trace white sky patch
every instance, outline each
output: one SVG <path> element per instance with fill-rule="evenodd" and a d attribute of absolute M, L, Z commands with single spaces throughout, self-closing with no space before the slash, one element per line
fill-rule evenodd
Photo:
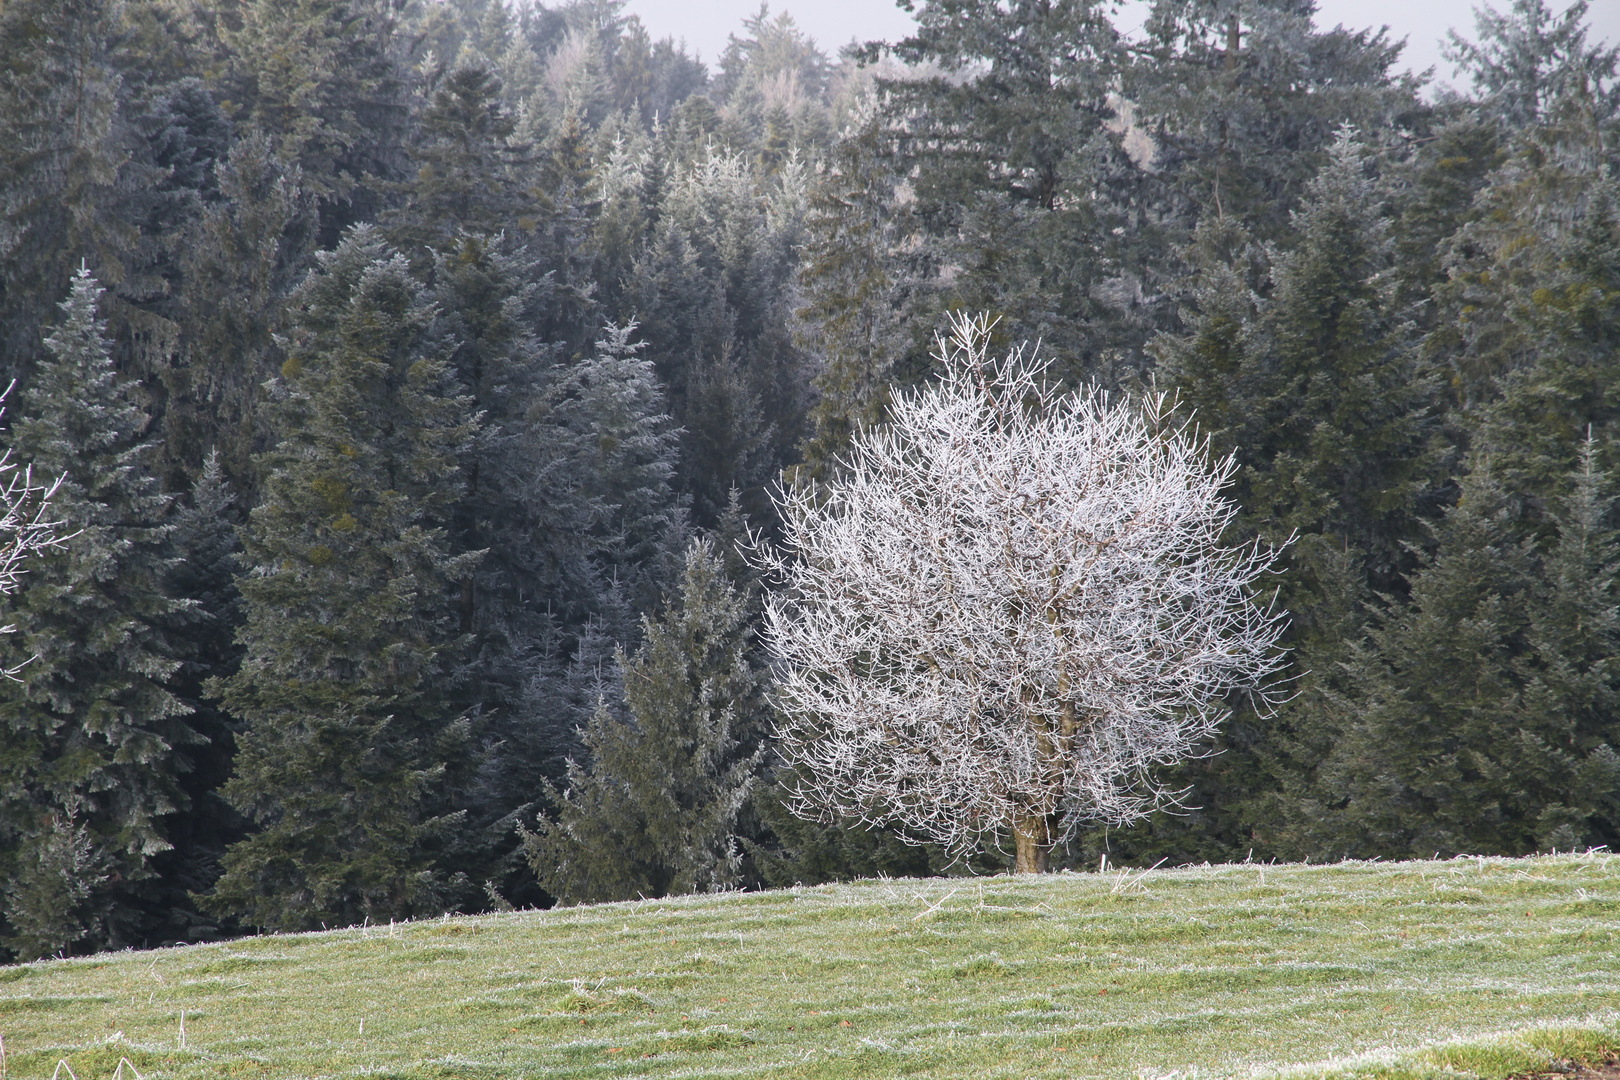
<path fill-rule="evenodd" d="M 1402 65 L 1415 72 L 1434 67 L 1436 83 L 1454 82 L 1450 65 L 1441 58 L 1440 43 L 1451 26 L 1472 37 L 1474 2 L 1463 0 L 1318 0 L 1318 27 L 1341 25 L 1356 29 L 1389 25 L 1392 37 L 1409 39 Z M 640 16 L 655 38 L 669 36 L 683 40 L 711 66 L 724 48 L 729 34 L 740 30 L 744 18 L 758 11 L 758 0 L 631 0 L 626 11 Z M 896 40 L 906 35 L 914 25 L 912 16 L 885 0 L 800 0 L 796 3 L 772 3 L 771 11 L 789 10 L 798 24 L 831 56 L 851 40 Z M 1589 40 L 1620 41 L 1620 0 L 1593 0 L 1588 12 Z M 1115 25 L 1128 34 L 1139 30 L 1149 5 L 1143 0 L 1129 0 L 1119 5 Z M 1568 5 L 1552 0 L 1551 7 L 1560 11 Z M 1510 0 L 1498 0 L 1494 6 L 1505 10 Z"/>

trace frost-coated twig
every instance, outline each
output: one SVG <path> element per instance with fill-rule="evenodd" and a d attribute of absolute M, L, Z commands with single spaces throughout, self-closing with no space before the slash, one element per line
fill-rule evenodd
<path fill-rule="evenodd" d="M 26 572 L 24 564 L 29 557 L 63 545 L 71 536 L 58 535 L 64 523 L 51 517 L 52 502 L 65 478 L 58 477 L 46 484 L 35 480 L 32 465 L 20 465 L 12 459 L 11 450 L 0 451 L 0 595 L 12 594 L 20 587 L 22 575 Z M 0 677 L 16 680 L 26 663 L 9 668 L 0 668 Z M 14 380 L 0 395 L 0 403 L 4 402 L 15 386 Z M 0 626 L 0 634 L 14 632 L 15 626 Z M 5 413 L 0 404 L 0 417 Z"/>
<path fill-rule="evenodd" d="M 805 818 L 905 824 L 912 839 L 937 842 L 959 855 L 985 837 L 1034 820 L 1057 842 L 1086 822 L 1129 823 L 1174 797 L 1151 776 L 1153 767 L 1183 758 L 1216 729 L 1233 694 L 1246 693 L 1262 708 L 1277 700 L 1267 681 L 1278 669 L 1284 615 L 1255 601 L 1255 586 L 1276 558 L 1263 544 L 1228 547 L 1220 541 L 1236 509 L 1219 495 L 1237 467 L 1231 457 L 1212 461 L 1207 442 L 1173 419 L 1163 395 L 1135 402 L 1093 390 L 1063 393 L 1020 348 L 999 361 L 988 356 L 990 322 L 985 317 L 953 319 L 952 338 L 940 341 L 941 381 L 894 398 L 890 423 L 855 435 L 842 480 L 780 493 L 785 549 L 761 557 L 778 586 L 766 605 L 766 636 L 778 663 L 779 749 L 800 778 L 790 805 Z"/>
<path fill-rule="evenodd" d="M 1162 858 L 1156 863 L 1150 867 L 1137 873 L 1133 876 L 1129 870 L 1120 869 L 1111 889 L 1111 893 L 1118 894 L 1133 888 L 1141 887 L 1143 882 L 1168 859 Z"/>
<path fill-rule="evenodd" d="M 912 921 L 915 922 L 939 910 L 945 902 L 955 895 L 960 890 L 954 889 L 942 897 L 930 907 L 913 917 Z"/>

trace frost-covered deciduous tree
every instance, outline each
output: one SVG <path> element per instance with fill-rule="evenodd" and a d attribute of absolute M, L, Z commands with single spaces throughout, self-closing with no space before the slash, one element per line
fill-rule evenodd
<path fill-rule="evenodd" d="M 1283 616 L 1256 602 L 1255 586 L 1276 555 L 1264 545 L 1228 548 L 1220 540 L 1235 508 L 1219 494 L 1235 468 L 1184 425 L 1169 424 L 1163 397 L 1129 402 L 1092 389 L 1065 393 L 1019 348 L 999 360 L 989 357 L 990 319 L 958 317 L 937 351 L 941 380 L 892 402 L 890 424 L 857 432 L 838 483 L 781 495 L 785 550 L 766 559 L 781 586 L 766 605 L 766 636 L 778 662 L 779 752 L 801 774 L 789 803 L 803 817 L 903 824 L 913 836 L 964 853 L 987 836 L 1014 834 L 1019 872 L 1045 871 L 1052 846 L 1087 821 L 1129 823 L 1174 797 L 1152 777 L 1153 767 L 1185 757 L 1214 730 L 1235 694 L 1271 702 Z"/>

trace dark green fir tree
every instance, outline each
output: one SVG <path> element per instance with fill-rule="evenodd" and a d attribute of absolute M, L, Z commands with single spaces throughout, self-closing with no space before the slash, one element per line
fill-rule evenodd
<path fill-rule="evenodd" d="M 1265 258 L 1236 226 L 1205 222 L 1197 234 L 1208 262 L 1193 293 L 1189 335 L 1158 340 L 1161 364 L 1219 453 L 1235 453 L 1242 467 L 1233 490 L 1244 532 L 1286 548 L 1278 601 L 1288 612 L 1297 692 L 1275 717 L 1258 717 L 1239 700 L 1210 756 L 1178 768 L 1178 781 L 1191 785 L 1187 815 L 1156 818 L 1140 829 L 1114 835 L 1125 844 L 1167 844 L 1164 853 L 1184 858 L 1242 858 L 1250 848 L 1299 856 L 1283 823 L 1337 737 L 1318 699 L 1342 678 L 1343 649 L 1362 635 L 1363 604 L 1377 591 L 1400 591 L 1410 557 L 1405 543 L 1421 538 L 1419 519 L 1433 458 L 1425 412 L 1432 388 L 1412 353 L 1413 338 L 1390 274 L 1394 246 L 1366 153 L 1344 134 L 1293 220 L 1298 244 Z"/>
<path fill-rule="evenodd" d="M 124 153 L 118 142 L 119 77 L 111 51 L 118 28 L 118 5 L 104 0 L 23 0 L 0 7 L 0 142 L 8 148 L 0 158 L 0 364 L 0 378 L 26 380 L 43 355 L 39 346 L 56 304 L 67 291 L 74 264 L 87 258 L 107 284 L 115 287 L 124 274 L 120 253 L 134 242 L 134 230 L 118 218 L 117 184 Z"/>
<path fill-rule="evenodd" d="M 226 847 L 243 836 L 246 822 L 223 798 L 220 790 L 231 775 L 237 725 L 205 688 L 210 679 L 230 676 L 239 664 L 242 650 L 235 638 L 242 621 L 241 598 L 235 582 L 240 571 L 238 530 L 244 518 L 217 451 L 205 456 L 187 501 L 174 512 L 170 543 L 175 562 L 169 576 L 170 593 L 192 601 L 173 630 L 182 664 L 170 685 L 176 695 L 193 709 L 189 724 L 208 740 L 189 753 L 190 767 L 179 779 L 191 810 L 172 819 L 168 836 L 174 847 L 157 859 L 158 877 L 144 888 L 139 897 L 147 940 L 152 944 L 211 940 L 228 934 L 236 928 L 199 912 L 192 896 L 212 886 Z"/>
<path fill-rule="evenodd" d="M 836 471 L 836 460 L 858 428 L 880 422 L 885 414 L 893 369 L 912 345 L 905 325 L 909 298 L 901 287 L 906 274 L 899 258 L 903 220 L 899 200 L 896 154 L 878 116 L 868 109 L 834 146 L 809 195 L 805 225 L 806 241 L 798 268 L 798 285 L 803 301 L 796 313 L 796 343 L 813 361 L 816 399 L 808 414 L 809 436 L 801 448 L 804 461 L 798 472 L 809 479 L 824 480 Z"/>
<path fill-rule="evenodd" d="M 1526 655 L 1515 668 L 1524 686 L 1520 725 L 1504 756 L 1511 763 L 1514 828 L 1503 853 L 1578 849 L 1620 845 L 1620 741 L 1613 720 L 1620 708 L 1620 587 L 1620 538 L 1613 526 L 1613 493 L 1611 477 L 1597 467 L 1596 445 L 1589 434 L 1572 478 L 1572 491 L 1557 502 L 1553 518 L 1557 539 L 1542 555 L 1530 597 Z"/>
<path fill-rule="evenodd" d="M 1568 495 L 1550 514 L 1556 533 L 1544 546 L 1519 542 L 1513 503 L 1480 458 L 1463 484 L 1460 502 L 1435 529 L 1435 550 L 1413 578 L 1410 603 L 1391 612 L 1354 654 L 1346 691 L 1333 699 L 1345 735 L 1324 766 L 1315 847 L 1324 854 L 1428 857 L 1464 853 L 1509 855 L 1610 844 L 1620 837 L 1620 767 L 1612 720 L 1620 695 L 1620 674 L 1612 668 L 1620 640 L 1615 578 L 1620 550 L 1609 518 L 1612 499 L 1588 441 Z"/>
<path fill-rule="evenodd" d="M 322 246 L 333 246 L 348 223 L 371 220 L 383 203 L 384 188 L 398 173 L 409 117 L 402 43 L 394 37 L 400 23 L 393 5 L 383 0 L 244 0 L 220 26 L 229 57 L 224 80 L 240 126 L 267 135 L 281 164 L 300 166 L 302 186 L 317 198 Z"/>
<path fill-rule="evenodd" d="M 103 292 L 88 271 L 80 269 L 57 328 L 46 340 L 47 357 L 27 391 L 11 438 L 14 452 L 43 475 L 66 475 L 53 507 L 74 534 L 66 549 L 45 554 L 31 565 L 23 589 L 6 600 L 3 621 L 17 629 L 0 639 L 8 669 L 28 661 L 17 678 L 0 681 L 0 872 L 6 947 L 25 959 L 78 947 L 139 943 L 139 920 L 126 900 L 153 875 L 153 860 L 171 847 L 167 818 L 188 808 L 180 777 L 191 767 L 189 757 L 203 739 L 186 719 L 190 709 L 170 689 L 181 662 L 170 630 L 191 605 L 170 592 L 170 501 L 150 472 L 156 446 L 144 433 L 149 423 L 132 386 L 116 380 L 97 306 Z"/>
<path fill-rule="evenodd" d="M 164 421 L 171 462 L 192 473 L 204 455 L 218 450 L 222 470 L 250 505 L 258 489 L 253 457 L 266 447 L 265 387 L 283 360 L 276 338 L 290 296 L 307 269 L 316 228 L 313 198 L 302 187 L 299 167 L 278 162 L 271 139 L 252 132 L 235 143 L 225 160 L 216 165 L 217 197 L 206 204 L 190 226 L 182 257 L 183 279 L 179 294 L 182 330 L 177 363 L 164 374 L 168 396 Z"/>
<path fill-rule="evenodd" d="M 532 165 L 532 148 L 516 136 L 517 122 L 501 102 L 501 81 L 482 65 L 457 66 L 439 81 L 420 117 L 409 153 L 413 166 L 408 180 L 392 186 L 405 197 L 405 204 L 387 216 L 391 241 L 418 262 L 451 248 L 457 235 L 463 232 L 493 237 L 505 230 L 515 237 L 534 233 L 539 224 L 540 205 L 523 184 L 526 167 Z"/>
<path fill-rule="evenodd" d="M 746 506 L 764 508 L 763 488 L 790 459 L 802 413 L 801 359 L 789 339 L 790 287 L 802 213 L 801 186 L 785 184 L 786 176 L 763 185 L 745 157 L 713 149 L 674 171 L 664 186 L 656 224 L 633 267 L 625 306 L 633 305 L 675 421 L 684 429 L 676 486 L 690 497 L 695 521 L 712 528 L 724 508 L 731 486 L 740 488 Z"/>
<path fill-rule="evenodd" d="M 298 295 L 298 315 L 275 404 L 277 446 L 261 459 L 265 493 L 245 532 L 241 670 L 215 684 L 225 706 L 242 724 L 235 772 L 224 793 L 256 828 L 225 854 L 223 875 L 204 908 L 266 928 L 311 927 L 441 910 L 456 902 L 437 859 L 457 820 L 450 807 L 454 790 L 472 764 L 467 721 L 455 704 L 465 637 L 458 628 L 457 599 L 479 553 L 451 554 L 447 526 L 464 488 L 462 461 L 478 428 L 468 399 L 454 378 L 425 291 L 372 229 L 358 226 L 321 263 Z"/>
<path fill-rule="evenodd" d="M 530 863 L 545 889 L 567 904 L 719 890 L 739 883 L 741 855 L 735 835 L 738 817 L 752 788 L 763 752 L 756 733 L 763 706 L 760 675 L 749 658 L 751 632 L 744 598 L 725 577 L 723 561 L 710 541 L 701 538 L 688 549 L 679 587 L 660 618 L 644 620 L 645 643 L 632 661 L 621 651 L 624 709 L 604 699 L 582 733 L 589 762 L 570 764 L 567 792 L 556 798 L 556 819 L 542 816 L 526 840 Z"/>
<path fill-rule="evenodd" d="M 1320 26 L 1313 20 L 1313 8 L 1296 0 L 1155 0 L 1125 79 L 1125 97 L 1134 104 L 1132 122 L 1152 156 L 1153 181 L 1139 197 L 1160 202 L 1157 214 L 1176 231 L 1214 220 L 1240 223 L 1261 242 L 1284 242 L 1291 230 L 1290 215 L 1305 198 L 1313 177 L 1325 166 L 1336 135 L 1346 124 L 1366 133 L 1421 129 L 1425 113 L 1416 76 L 1396 73 L 1403 44 L 1382 31 Z"/>
<path fill-rule="evenodd" d="M 1037 340 L 1061 359 L 1067 376 L 1112 381 L 1132 373 L 1145 332 L 1140 259 L 1149 249 L 1150 219 L 1125 212 L 1124 199 L 1138 171 L 1125 150 L 1115 107 L 1126 54 L 1104 4 L 1089 0 L 947 0 L 920 8 L 916 34 L 891 46 L 867 45 L 863 56 L 875 61 L 882 52 L 931 72 L 927 78 L 879 80 L 888 130 L 903 152 L 900 168 L 916 201 L 911 206 L 934 257 L 943 306 L 998 314 L 1006 344 Z"/>
<path fill-rule="evenodd" d="M 505 851 L 516 820 L 531 820 L 546 782 L 561 779 L 600 697 L 622 701 L 613 654 L 620 647 L 632 652 L 640 636 L 640 620 L 679 577 L 689 535 L 683 501 L 672 489 L 678 433 L 663 410 L 663 396 L 650 362 L 636 354 L 632 327 L 610 327 L 592 357 L 546 369 L 522 423 L 508 426 L 495 480 L 505 486 L 513 511 L 488 522 L 488 572 L 479 575 L 479 620 L 524 627 L 525 652 L 508 660 L 517 700 L 489 726 L 498 743 L 484 766 L 480 796 L 505 832 L 491 843 Z M 503 886 L 514 897 L 533 885 L 526 870 L 527 884 L 508 875 Z"/>

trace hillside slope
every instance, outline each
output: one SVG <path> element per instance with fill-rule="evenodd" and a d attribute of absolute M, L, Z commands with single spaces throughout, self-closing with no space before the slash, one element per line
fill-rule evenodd
<path fill-rule="evenodd" d="M 898 880 L 376 926 L 0 968 L 0 1020 L 10 1080 L 45 1080 L 65 1057 L 79 1080 L 105 1080 L 125 1057 L 146 1078 L 369 1076 L 400 1077 L 919 1077 L 1244 1076 L 1337 1059 L 1354 1072 L 1442 1075 L 1447 1061 L 1502 1075 L 1539 1057 L 1620 1047 L 1620 857 L 1592 853 L 1528 859 L 1268 867 L 1246 865 L 1020 879 Z M 1388 1053 L 1463 1039 L 1451 1057 Z M 1499 1034 L 1540 1028 L 1529 1041 Z"/>

